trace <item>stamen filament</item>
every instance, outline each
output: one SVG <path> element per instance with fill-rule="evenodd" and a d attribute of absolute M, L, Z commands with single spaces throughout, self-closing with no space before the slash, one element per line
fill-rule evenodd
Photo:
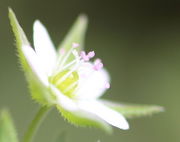
<path fill-rule="evenodd" d="M 60 54 L 60 55 L 57 62 L 57 66 L 56 71 L 60 65 L 61 61 L 62 57 L 63 59 L 64 54 Z"/>
<path fill-rule="evenodd" d="M 61 69 L 61 71 L 67 68 L 77 62 L 77 59 L 76 59 L 72 61 L 66 65 Z M 80 60 L 80 57 L 79 58 Z"/>
<path fill-rule="evenodd" d="M 74 49 L 74 47 L 72 47 L 67 53 L 62 61 L 59 66 L 59 68 L 62 68 L 63 64 L 64 65 L 68 58 L 71 54 Z"/>
<path fill-rule="evenodd" d="M 81 64 L 81 62 L 78 63 L 80 64 L 77 64 L 68 72 L 59 80 L 58 80 L 57 84 L 61 84 L 68 76 L 69 78 L 69 74 L 70 76 L 76 69 L 77 71 L 77 69 Z"/>

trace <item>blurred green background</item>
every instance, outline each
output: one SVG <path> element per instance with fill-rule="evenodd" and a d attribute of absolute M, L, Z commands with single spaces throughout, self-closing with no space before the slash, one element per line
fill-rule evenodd
<path fill-rule="evenodd" d="M 32 24 L 35 19 L 40 19 L 47 27 L 56 45 L 60 42 L 74 21 L 78 14 L 82 13 L 86 13 L 90 20 L 86 41 L 86 50 L 96 50 L 97 56 L 102 58 L 106 68 L 108 69 L 112 77 L 112 86 L 103 97 L 122 102 L 127 102 L 145 104 L 157 104 L 165 107 L 166 112 L 151 117 L 129 120 L 131 128 L 129 131 L 124 131 L 114 128 L 114 135 L 108 135 L 96 129 L 81 128 L 77 128 L 64 121 L 56 109 L 52 111 L 43 123 L 35 142 L 52 142 L 59 133 L 65 132 L 67 136 L 67 142 L 95 142 L 99 139 L 102 142 L 180 142 L 180 114 L 179 110 L 180 92 L 180 1 L 176 0 L 121 0 L 98 0 L 5 0 L 0 0 L 0 108 L 8 107 L 12 114 L 20 137 L 21 137 L 31 119 L 38 109 L 38 104 L 32 101 L 30 97 L 25 79 L 19 65 L 14 44 L 14 38 L 9 24 L 8 15 L 8 6 L 10 6 L 15 12 L 30 41 L 32 41 Z"/>

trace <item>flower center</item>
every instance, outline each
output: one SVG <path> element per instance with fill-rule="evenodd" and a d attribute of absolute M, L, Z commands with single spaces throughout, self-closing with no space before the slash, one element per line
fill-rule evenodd
<path fill-rule="evenodd" d="M 81 70 L 80 68 L 83 63 L 89 62 L 89 60 L 95 56 L 95 52 L 93 51 L 91 51 L 87 53 L 85 51 L 81 51 L 79 55 L 78 51 L 75 49 L 80 45 L 76 43 L 74 43 L 73 42 L 72 47 L 67 53 L 62 47 L 61 49 L 59 58 L 57 62 L 57 67 L 54 73 L 49 79 L 50 83 L 54 84 L 57 89 L 59 89 L 60 92 L 67 96 L 71 98 L 75 97 L 75 95 L 80 88 L 81 87 L 80 85 L 78 86 L 80 76 L 81 78 L 82 76 L 77 72 Z M 103 66 L 103 65 L 100 59 L 96 59 L 93 66 L 94 71 L 99 71 Z M 68 61 L 70 60 L 69 59 L 72 54 L 74 56 L 73 60 Z M 106 84 L 106 88 L 109 88 L 109 84 Z M 88 79 L 87 77 L 86 82 Z"/>
<path fill-rule="evenodd" d="M 53 84 L 65 95 L 72 98 L 74 95 L 74 93 L 77 87 L 78 87 L 78 83 L 79 77 L 77 72 L 75 71 L 74 71 L 70 73 L 70 70 L 65 70 L 63 71 L 62 71 L 55 75 L 50 78 L 50 82 Z"/>

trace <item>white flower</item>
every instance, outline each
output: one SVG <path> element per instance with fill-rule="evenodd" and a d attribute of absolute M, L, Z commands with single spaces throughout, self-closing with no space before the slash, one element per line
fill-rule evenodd
<path fill-rule="evenodd" d="M 105 69 L 103 69 L 103 65 L 99 58 L 93 63 L 89 60 L 95 56 L 94 50 L 86 54 L 84 50 L 79 54 L 76 48 L 80 45 L 77 43 L 72 43 L 72 46 L 70 50 L 66 51 L 62 48 L 61 50 L 57 51 L 51 41 L 46 29 L 39 21 L 35 21 L 34 26 L 34 34 L 33 36 L 34 40 L 34 49 L 31 47 L 26 45 L 22 47 L 23 53 L 27 61 L 32 69 L 43 85 L 50 89 L 50 90 L 56 98 L 53 103 L 61 110 L 62 109 L 69 112 L 74 115 L 78 117 L 85 118 L 89 118 L 93 120 L 99 121 L 103 121 L 114 126 L 125 130 L 129 128 L 128 124 L 124 117 L 118 112 L 109 108 L 102 103 L 99 98 L 110 86 L 109 83 L 109 75 Z M 74 57 L 72 61 L 67 61 L 72 54 Z"/>
<path fill-rule="evenodd" d="M 34 49 L 29 43 L 23 30 L 19 24 L 13 11 L 9 8 L 9 16 L 11 24 L 16 40 L 18 55 L 27 79 L 32 96 L 32 98 L 41 104 L 47 106 L 51 106 L 55 105 L 61 113 L 69 122 L 79 126 L 92 126 L 100 128 L 109 132 L 112 130 L 110 126 L 111 125 L 124 130 L 128 129 L 129 127 L 128 123 L 124 117 L 129 118 L 144 116 L 163 111 L 163 107 L 151 105 L 120 104 L 105 100 L 100 98 L 106 90 L 110 88 L 110 78 L 108 72 L 103 68 L 103 64 L 100 59 L 96 59 L 94 62 L 90 61 L 95 55 L 94 51 L 87 52 L 83 51 L 82 52 L 85 33 L 87 25 L 87 18 L 83 16 L 79 17 L 66 37 L 57 49 L 54 46 L 45 28 L 39 21 L 35 21 L 34 26 Z"/>

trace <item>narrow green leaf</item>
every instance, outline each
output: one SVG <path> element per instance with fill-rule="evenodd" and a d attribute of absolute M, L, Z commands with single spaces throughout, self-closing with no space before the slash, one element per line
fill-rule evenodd
<path fill-rule="evenodd" d="M 80 15 L 77 19 L 68 33 L 62 42 L 58 47 L 58 51 L 59 50 L 62 48 L 66 49 L 64 50 L 67 51 L 72 47 L 72 43 L 78 43 L 79 45 L 79 47 L 77 47 L 78 52 L 79 51 L 83 49 L 84 47 L 84 43 L 85 35 L 87 27 L 88 20 L 86 16 L 84 15 Z M 73 56 L 71 56 L 69 60 L 73 59 Z"/>
<path fill-rule="evenodd" d="M 17 135 L 12 121 L 9 113 L 7 110 L 3 110 L 0 115 L 0 142 L 18 142 Z"/>
<path fill-rule="evenodd" d="M 53 97 L 51 93 L 50 93 L 48 88 L 44 86 L 43 86 L 38 77 L 32 69 L 28 63 L 24 54 L 23 53 L 22 46 L 30 46 L 30 45 L 26 36 L 17 19 L 13 11 L 9 7 L 9 17 L 13 32 L 15 36 L 17 49 L 19 59 L 22 67 L 25 73 L 26 78 L 29 84 L 29 86 L 32 96 L 32 98 L 43 105 L 50 105 L 50 101 L 51 103 L 54 99 L 54 95 Z"/>
<path fill-rule="evenodd" d="M 160 106 L 152 105 L 146 105 L 130 104 L 122 103 L 120 104 L 108 101 L 103 101 L 105 100 L 101 101 L 106 105 L 115 110 L 119 112 L 127 118 L 132 118 L 146 116 L 161 112 L 165 111 L 164 110 L 164 108 Z"/>

